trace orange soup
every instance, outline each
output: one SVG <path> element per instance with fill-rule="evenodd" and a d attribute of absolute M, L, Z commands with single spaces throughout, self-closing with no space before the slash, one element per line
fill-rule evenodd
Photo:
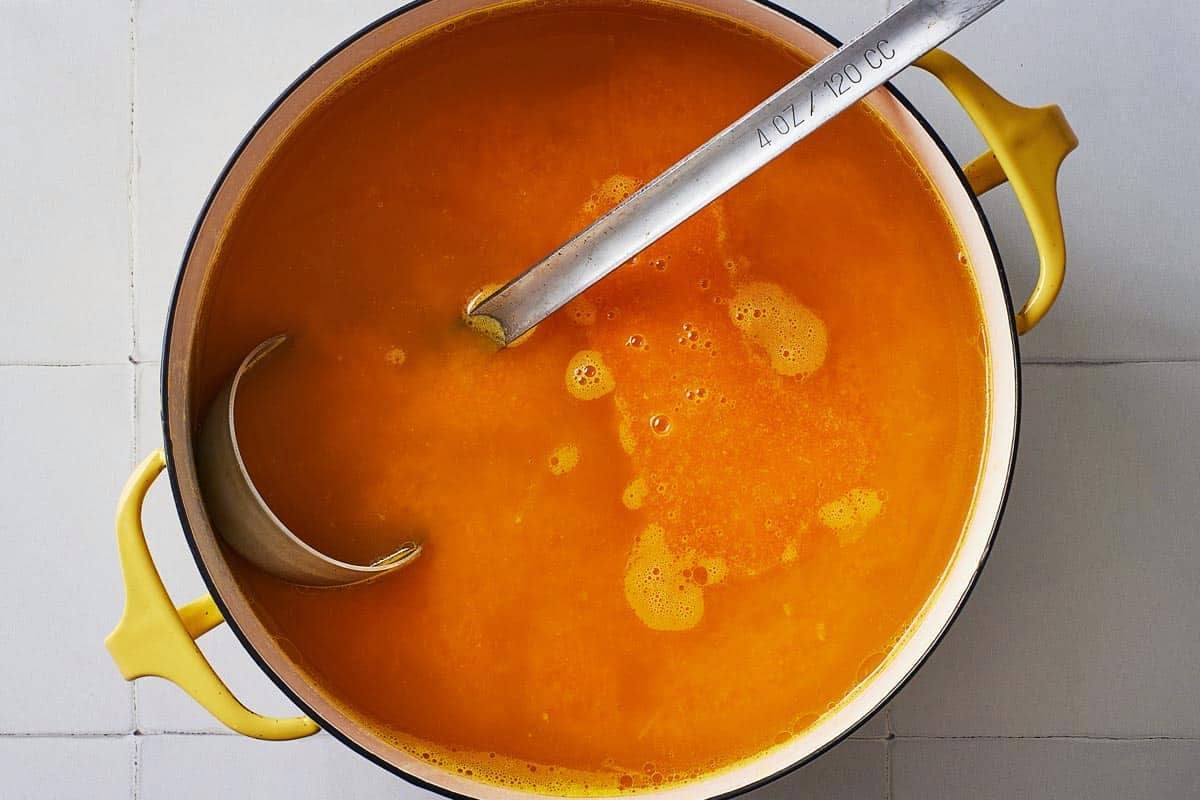
<path fill-rule="evenodd" d="M 489 782 L 570 794 L 630 792 L 683 781 L 734 765 L 791 739 L 840 703 L 887 658 L 939 583 L 970 512 L 984 443 L 988 385 L 979 300 L 956 231 L 918 164 L 889 128 L 861 104 L 830 123 L 554 315 L 517 346 L 499 351 L 464 322 L 464 306 L 477 292 L 508 280 L 808 66 L 807 56 L 723 19 L 641 1 L 518 5 L 460 20 L 393 50 L 318 103 L 277 149 L 246 193 L 219 250 L 206 303 L 197 404 L 203 407 L 253 346 L 281 331 L 294 341 L 246 379 L 237 418 L 248 468 L 272 509 L 308 542 L 334 556 L 366 562 L 415 537 L 425 550 L 410 567 L 366 585 L 325 591 L 288 585 L 230 557 L 255 606 L 317 684 L 358 719 L 416 756 Z"/>

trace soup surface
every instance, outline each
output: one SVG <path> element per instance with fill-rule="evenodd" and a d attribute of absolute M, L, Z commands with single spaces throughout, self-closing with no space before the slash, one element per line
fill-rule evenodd
<path fill-rule="evenodd" d="M 796 736 L 840 702 L 881 663 L 919 613 L 953 554 L 972 503 L 984 440 L 988 390 L 980 305 L 956 232 L 920 169 L 888 128 L 862 105 L 839 117 L 502 352 L 464 323 L 463 307 L 480 289 L 506 281 L 805 68 L 808 57 L 726 21 L 639 0 L 631 3 L 518 6 L 463 20 L 394 50 L 316 106 L 277 149 L 245 196 L 218 254 L 206 304 L 196 403 L 204 406 L 254 345 L 280 331 L 294 340 L 247 379 L 236 416 L 249 469 L 271 507 L 308 542 L 335 556 L 368 562 L 415 536 L 426 548 L 411 567 L 367 585 L 324 591 L 290 586 L 233 559 L 244 588 L 289 650 L 338 704 L 414 755 L 487 781 L 562 793 L 609 793 L 675 783 L 735 764 Z"/>

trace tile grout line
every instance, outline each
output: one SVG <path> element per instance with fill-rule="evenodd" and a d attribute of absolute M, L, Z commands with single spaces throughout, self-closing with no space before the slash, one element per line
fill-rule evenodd
<path fill-rule="evenodd" d="M 883 789 L 884 800 L 893 800 L 893 781 L 892 777 L 893 769 L 893 750 L 894 740 L 890 738 L 884 741 Z"/>
<path fill-rule="evenodd" d="M 135 282 L 137 255 L 137 192 L 138 153 L 136 134 L 137 44 L 137 0 L 128 0 L 128 87 L 129 117 L 127 165 L 127 204 L 128 224 L 127 233 L 128 305 L 129 309 L 130 345 L 128 360 L 132 374 L 131 387 L 132 393 L 130 443 L 130 470 L 137 462 L 139 447 L 139 391 L 140 371 L 137 359 L 138 351 L 137 322 L 137 296 Z M 130 710 L 133 739 L 130 769 L 130 795 L 133 800 L 138 800 L 140 793 L 141 771 L 141 741 L 137 735 L 139 722 L 137 682 L 132 680 L 129 685 Z"/>
<path fill-rule="evenodd" d="M 1200 742 L 1200 736 L 1146 735 L 1112 736 L 1081 734 L 998 735 L 947 735 L 943 736 L 910 734 L 893 736 L 893 741 L 958 741 L 969 740 L 992 741 L 1030 741 L 1141 742 L 1164 741 L 1189 742 Z"/>
<path fill-rule="evenodd" d="M 137 224 L 139 159 L 136 130 L 137 52 L 137 0 L 129 0 L 128 32 L 129 60 L 128 88 L 129 96 L 129 135 L 127 159 L 127 173 L 128 251 L 127 255 L 129 320 L 130 328 L 130 360 L 136 359 L 138 352 L 136 272 L 138 231 Z"/>
<path fill-rule="evenodd" d="M 1200 364 L 1200 358 L 1186 357 L 1172 358 L 1167 358 L 1087 359 L 1067 359 L 1037 358 L 1025 359 L 1021 361 L 1022 366 L 1097 367 L 1150 365 L 1154 366 L 1171 365 L 1191 365 Z"/>
<path fill-rule="evenodd" d="M 133 748 L 130 781 L 132 800 L 138 800 L 141 793 L 141 767 L 142 745 L 141 737 L 135 735 L 133 738 Z"/>
<path fill-rule="evenodd" d="M 134 735 L 132 731 L 112 731 L 90 732 L 0 732 L 0 740 L 33 739 L 106 739 L 130 737 Z"/>
<path fill-rule="evenodd" d="M 67 361 L 34 360 L 26 361 L 0 361 L 0 368 L 10 367 L 15 368 L 85 368 L 121 366 L 132 363 L 143 363 L 127 358 L 122 360 L 108 361 L 81 361 L 77 362 Z"/>
<path fill-rule="evenodd" d="M 895 735 L 892 718 L 891 706 L 884 709 L 884 724 L 886 736 L 884 740 L 884 800 L 893 800 L 893 750 Z"/>
<path fill-rule="evenodd" d="M 153 729 L 138 730 L 135 735 L 142 738 L 160 736 L 203 737 L 216 737 L 247 738 L 245 735 L 232 730 L 226 730 L 222 731 L 214 730 Z"/>

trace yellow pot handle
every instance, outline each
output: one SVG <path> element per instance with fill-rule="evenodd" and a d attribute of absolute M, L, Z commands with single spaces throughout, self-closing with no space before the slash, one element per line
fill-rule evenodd
<path fill-rule="evenodd" d="M 234 697 L 197 647 L 195 640 L 224 621 L 211 596 L 203 596 L 177 609 L 170 600 L 151 557 L 141 521 L 142 504 L 150 486 L 165 466 L 165 454 L 160 448 L 144 460 L 130 477 L 117 504 L 116 531 L 126 590 L 126 603 L 122 619 L 104 642 L 126 681 L 146 676 L 162 677 L 176 684 L 225 725 L 243 735 L 266 740 L 286 740 L 306 737 L 320 730 L 316 723 L 306 717 L 270 718 L 250 711 Z"/>
<path fill-rule="evenodd" d="M 968 164 L 963 170 L 973 191 L 979 196 L 1009 180 L 1025 215 L 1040 256 L 1040 273 L 1032 295 L 1016 317 L 1016 328 L 1023 335 L 1040 322 L 1054 302 L 1061 288 L 1065 272 L 1065 244 L 1056 185 L 1060 165 L 1069 153 L 1077 147 L 1079 141 L 1058 105 L 1030 108 L 1015 105 L 1000 95 L 955 57 L 936 49 L 915 63 L 937 77 L 955 97 L 975 123 L 991 149 Z"/>

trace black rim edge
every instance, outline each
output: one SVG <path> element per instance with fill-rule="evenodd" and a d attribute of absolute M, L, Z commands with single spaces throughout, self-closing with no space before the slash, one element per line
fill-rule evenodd
<path fill-rule="evenodd" d="M 282 679 L 250 643 L 221 596 L 201 558 L 184 506 L 176 475 L 167 404 L 171 337 L 184 273 L 199 232 L 215 198 L 236 161 L 270 116 L 315 72 L 358 39 L 432 0 L 416 0 L 376 19 L 337 44 L 287 86 L 254 123 L 231 154 L 208 193 L 187 240 L 170 301 L 164 332 L 160 374 L 160 418 L 169 482 L 184 537 L 207 589 L 243 649 L 288 699 L 329 734 L 362 757 L 418 787 L 455 800 L 477 800 L 420 778 L 371 753 L 313 710 Z M 927 662 L 961 614 L 991 554 L 1010 497 L 1019 441 L 1022 403 L 1022 376 L 1019 342 L 1010 287 L 994 235 L 977 195 L 972 191 L 959 163 L 936 131 L 901 91 L 890 81 L 883 86 L 912 115 L 952 167 L 971 203 L 986 235 L 995 262 L 1006 307 L 1014 367 L 1015 397 L 1013 440 L 1001 498 L 986 546 L 955 608 L 930 645 L 904 677 L 869 712 L 823 746 L 786 767 L 749 784 L 721 794 L 709 796 L 708 800 L 725 800 L 751 792 L 795 772 L 849 738 L 898 694 Z M 804 17 L 769 0 L 751 0 L 810 30 L 836 48 L 843 42 Z"/>

